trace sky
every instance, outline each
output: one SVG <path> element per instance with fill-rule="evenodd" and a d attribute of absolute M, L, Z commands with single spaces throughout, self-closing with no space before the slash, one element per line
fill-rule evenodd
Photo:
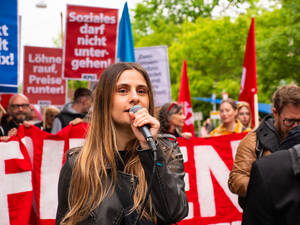
<path fill-rule="evenodd" d="M 18 6 L 19 14 L 21 17 L 21 46 L 28 45 L 32 46 L 47 47 L 55 47 L 53 40 L 58 37 L 59 37 L 61 29 L 61 12 L 63 15 L 63 25 L 65 24 L 66 6 L 67 4 L 76 5 L 91 6 L 109 8 L 114 8 L 119 9 L 119 17 L 120 17 L 124 6 L 125 0 L 19 0 Z M 134 8 L 137 3 L 142 1 L 140 0 L 127 0 L 129 9 Z M 40 2 L 44 2 L 48 6 L 45 8 L 37 8 L 36 4 Z"/>

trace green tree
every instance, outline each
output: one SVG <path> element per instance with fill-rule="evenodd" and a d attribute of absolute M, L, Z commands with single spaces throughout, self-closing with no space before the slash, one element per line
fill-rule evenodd
<path fill-rule="evenodd" d="M 134 27 L 137 33 L 144 35 L 149 34 L 153 31 L 153 28 L 159 26 L 162 19 L 165 20 L 167 24 L 169 23 L 180 24 L 186 21 L 194 22 L 200 17 L 211 17 L 213 10 L 218 6 L 220 1 L 218 0 L 204 1 L 206 0 L 143 0 L 141 4 L 139 2 L 134 10 Z M 242 3 L 247 2 L 252 4 L 258 0 L 227 0 L 231 6 L 239 7 Z"/>
<path fill-rule="evenodd" d="M 162 13 L 146 23 L 150 25 L 144 27 L 145 33 L 138 29 L 134 31 L 134 34 L 136 46 L 142 47 L 156 45 L 168 45 L 171 80 L 172 94 L 173 99 L 177 99 L 179 90 L 182 64 L 183 59 L 187 59 L 187 65 L 191 94 L 192 97 L 210 97 L 213 92 L 220 98 L 222 90 L 226 90 L 230 97 L 237 99 L 239 95 L 240 84 L 247 36 L 252 15 L 255 17 L 256 49 L 256 58 L 258 89 L 258 98 L 259 102 L 270 102 L 272 94 L 279 85 L 291 83 L 295 83 L 299 84 L 300 78 L 299 74 L 300 32 L 300 5 L 291 0 L 275 1 L 273 2 L 281 3 L 282 7 L 275 6 L 273 11 L 263 10 L 252 4 L 247 13 L 238 16 L 236 20 L 232 21 L 229 17 L 221 17 L 217 19 L 213 19 L 208 16 L 199 16 L 195 21 L 191 20 L 186 20 L 182 23 L 166 19 Z M 201 102 L 197 101 L 193 101 L 193 105 L 194 111 L 203 111 L 205 116 L 211 109 L 211 104 Z M 134 19 L 133 25 L 138 27 L 142 22 L 137 23 Z M 147 20 L 147 12 L 144 18 Z"/>

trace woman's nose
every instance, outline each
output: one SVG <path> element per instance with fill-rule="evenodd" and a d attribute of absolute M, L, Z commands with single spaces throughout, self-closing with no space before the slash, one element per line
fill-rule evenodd
<path fill-rule="evenodd" d="M 139 101 L 139 97 L 138 93 L 134 90 L 132 91 L 131 92 L 130 97 L 130 101 L 133 102 L 138 102 Z"/>

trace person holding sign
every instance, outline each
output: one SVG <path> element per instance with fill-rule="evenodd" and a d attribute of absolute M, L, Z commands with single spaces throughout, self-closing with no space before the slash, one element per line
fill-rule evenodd
<path fill-rule="evenodd" d="M 51 133 L 55 134 L 63 128 L 67 126 L 73 120 L 77 118 L 84 118 L 85 116 L 88 112 L 91 106 L 92 102 L 92 93 L 89 89 L 85 88 L 77 88 L 74 94 L 74 101 L 66 104 L 63 109 L 56 117 L 53 122 Z"/>
<path fill-rule="evenodd" d="M 183 219 L 188 214 L 188 206 L 184 186 L 184 175 L 183 158 L 176 140 L 171 140 L 166 136 L 159 134 L 160 123 L 154 116 L 154 106 L 153 93 L 149 76 L 143 68 L 135 63 L 118 63 L 110 66 L 102 73 L 95 90 L 94 101 L 90 126 L 84 146 L 80 148 L 71 149 L 67 154 L 67 159 L 60 173 L 58 188 L 58 204 L 56 220 L 57 225 L 91 224 L 120 225 L 150 225 L 171 224 Z"/>
<path fill-rule="evenodd" d="M 11 136 L 15 135 L 19 126 L 25 122 L 23 121 L 29 121 L 30 119 L 30 114 L 31 112 L 29 100 L 25 95 L 21 94 L 15 94 L 10 98 L 8 107 L 7 112 L 11 118 L 10 120 L 5 123 L 0 124 L 2 127 L 4 132 L 3 136 Z"/>

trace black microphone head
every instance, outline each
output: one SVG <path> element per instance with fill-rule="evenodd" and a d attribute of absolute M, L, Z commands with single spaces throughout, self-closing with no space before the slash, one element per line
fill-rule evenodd
<path fill-rule="evenodd" d="M 142 106 L 138 105 L 134 105 L 134 106 L 130 108 L 129 112 L 133 112 L 134 114 L 143 108 Z"/>

